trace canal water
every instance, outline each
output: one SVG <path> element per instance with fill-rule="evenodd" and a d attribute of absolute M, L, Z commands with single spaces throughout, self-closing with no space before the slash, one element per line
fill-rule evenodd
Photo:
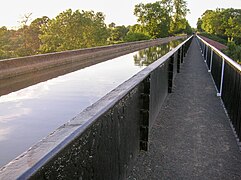
<path fill-rule="evenodd" d="M 152 47 L 109 60 L 80 70 L 76 70 L 77 65 L 72 67 L 72 73 L 70 67 L 59 67 L 45 72 L 29 74 L 19 77 L 0 82 L 0 167 L 6 164 L 29 148 L 38 141 L 75 116 L 89 106 L 97 101 L 106 94 L 131 77 L 179 44 L 183 40 L 177 40 L 161 46 Z M 53 79 L 48 80 L 48 76 Z"/>

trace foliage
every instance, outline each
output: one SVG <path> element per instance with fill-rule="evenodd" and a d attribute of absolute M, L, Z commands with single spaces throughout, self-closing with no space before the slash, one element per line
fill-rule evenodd
<path fill-rule="evenodd" d="M 241 45 L 236 45 L 235 42 L 231 41 L 232 42 L 228 42 L 227 47 L 228 45 L 228 49 L 224 51 L 224 53 L 234 60 L 241 64 Z"/>
<path fill-rule="evenodd" d="M 50 20 L 46 25 L 42 27 L 43 34 L 39 37 L 42 42 L 42 46 L 41 44 L 40 50 L 45 53 L 47 52 L 51 52 L 76 49 L 97 46 L 106 44 L 106 41 L 108 37 L 108 31 L 106 26 L 104 22 L 104 15 L 100 12 L 95 13 L 92 11 L 81 11 L 77 10 L 74 12 L 70 9 L 61 13 L 55 18 Z"/>
<path fill-rule="evenodd" d="M 130 42 L 144 40 L 149 40 L 150 38 L 151 37 L 142 33 L 134 32 L 128 32 L 124 39 L 126 43 L 127 42 Z"/>
<path fill-rule="evenodd" d="M 204 31 L 207 33 L 218 36 L 222 38 L 224 38 L 230 41 L 236 41 L 239 45 L 241 42 L 241 9 L 237 9 L 229 8 L 228 9 L 224 9 L 208 10 L 204 12 L 201 18 L 199 18 L 197 25 L 199 26 L 197 27 L 199 31 Z"/>
<path fill-rule="evenodd" d="M 161 0 L 163 1 L 158 1 L 154 3 L 149 3 L 145 4 L 141 3 L 136 5 L 134 11 L 134 16 L 135 14 L 138 18 L 138 22 L 140 22 L 143 27 L 144 30 L 153 38 L 158 38 L 168 36 L 169 31 L 170 27 L 171 19 L 170 13 L 171 15 L 171 6 L 165 1 L 167 0 Z"/>
<path fill-rule="evenodd" d="M 129 30 L 128 28 L 123 25 L 121 26 L 116 26 L 114 25 L 113 27 L 113 23 L 109 25 L 109 30 L 110 34 L 109 41 L 111 43 L 119 42 L 123 42 L 125 37 L 127 34 Z"/>
<path fill-rule="evenodd" d="M 184 32 L 186 31 L 189 32 L 191 27 L 190 26 L 185 18 L 186 16 L 189 11 L 189 9 L 187 9 L 187 5 L 186 1 L 182 0 L 174 0 L 173 3 L 173 8 L 174 6 L 173 13 L 173 17 L 171 22 L 170 31 L 172 34 Z"/>
<path fill-rule="evenodd" d="M 229 8 L 228 9 L 224 9 L 208 10 L 204 12 L 201 18 L 200 17 L 197 24 L 197 28 L 199 31 L 203 31 L 207 33 L 203 33 L 201 34 L 209 38 L 217 41 L 224 44 L 227 44 L 228 48 L 228 49 L 224 51 L 228 56 L 240 63 L 241 59 L 241 9 L 237 9 Z"/>
<path fill-rule="evenodd" d="M 132 26 L 128 26 L 128 28 L 129 30 L 124 39 L 125 42 L 130 42 L 134 41 L 147 40 L 151 39 L 151 38 L 148 34 L 143 28 L 140 24 L 136 24 Z"/>
<path fill-rule="evenodd" d="M 0 28 L 0 59 L 3 59 L 13 57 L 12 53 L 10 47 L 11 49 L 10 36 L 10 31 L 8 31 L 6 27 L 4 27 L 4 26 Z"/>
<path fill-rule="evenodd" d="M 79 10 L 73 11 L 69 9 L 57 15 L 55 18 L 51 19 L 46 16 L 41 17 L 34 20 L 30 23 L 32 13 L 26 14 L 20 21 L 20 27 L 15 30 L 9 30 L 5 27 L 0 27 L 0 59 L 25 56 L 38 54 L 84 48 L 110 44 L 151 39 L 163 37 L 176 34 L 185 33 L 189 34 L 193 32 L 185 17 L 188 11 L 185 0 L 162 0 L 154 3 L 149 3 L 145 4 L 141 3 L 135 6 L 134 13 L 137 17 L 140 24 L 136 24 L 131 26 L 118 26 L 114 23 L 112 23 L 107 26 L 104 21 L 105 19 L 104 13 L 91 11 L 81 11 Z"/>
<path fill-rule="evenodd" d="M 185 17 L 189 11 L 187 8 L 186 1 L 184 0 L 162 0 L 154 3 L 149 3 L 145 4 L 141 3 L 136 5 L 134 11 L 134 15 L 136 15 L 138 19 L 137 19 L 143 28 L 144 31 L 148 33 L 148 35 L 154 38 L 167 37 L 165 36 L 181 33 L 188 33 L 190 34 L 192 30 L 188 22 Z"/>
<path fill-rule="evenodd" d="M 203 32 L 202 26 L 202 22 L 203 23 L 201 18 L 198 18 L 197 25 L 197 31 L 202 32 Z"/>
<path fill-rule="evenodd" d="M 41 42 L 39 38 L 39 36 L 41 33 L 41 26 L 48 21 L 48 17 L 45 16 L 41 18 L 38 18 L 32 22 L 29 26 L 25 25 L 27 24 L 27 20 L 23 20 L 21 26 L 18 30 L 9 30 L 5 27 L 0 28 L 0 59 L 2 59 L 14 57 L 18 57 L 37 54 L 39 53 L 39 49 Z"/>

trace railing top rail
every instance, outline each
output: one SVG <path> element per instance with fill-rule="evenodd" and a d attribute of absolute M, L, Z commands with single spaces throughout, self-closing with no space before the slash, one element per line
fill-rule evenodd
<path fill-rule="evenodd" d="M 36 144 L 30 149 L 7 165 L 1 168 L 0 169 L 0 177 L 29 177 L 37 171 L 41 167 L 50 159 L 64 147 L 74 140 L 78 135 L 82 133 L 91 126 L 94 122 L 111 108 L 124 97 L 133 89 L 145 79 L 150 73 L 161 65 L 165 62 L 180 48 L 190 39 L 193 37 L 191 36 L 169 52 L 147 67 L 120 85 L 91 106 L 87 108 L 82 112 L 74 118 L 65 124 L 60 127 L 48 136 L 41 141 Z"/>
<path fill-rule="evenodd" d="M 196 35 L 201 41 L 207 45 L 220 56 L 226 61 L 229 63 L 235 68 L 239 71 L 241 72 L 241 65 L 240 65 L 232 59 L 216 48 L 210 44 L 200 37 L 201 36 Z"/>

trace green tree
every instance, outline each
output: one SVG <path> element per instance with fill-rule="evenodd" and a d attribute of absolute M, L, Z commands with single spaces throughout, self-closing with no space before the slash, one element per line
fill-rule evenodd
<path fill-rule="evenodd" d="M 124 38 L 128 32 L 129 30 L 128 28 L 123 25 L 121 26 L 114 26 L 113 28 L 113 25 L 110 29 L 110 38 L 109 38 L 111 42 L 115 43 L 116 42 L 121 42 L 125 39 Z"/>
<path fill-rule="evenodd" d="M 14 40 L 18 43 L 15 43 L 16 46 L 14 51 L 16 55 L 22 57 L 20 56 L 34 55 L 40 53 L 41 40 L 40 40 L 39 36 L 42 34 L 41 27 L 47 24 L 50 19 L 46 16 L 41 17 L 43 18 L 38 18 L 33 21 L 32 22 L 29 26 L 25 24 L 27 23 L 27 21 L 23 21 L 22 27 L 18 29 L 15 36 L 16 39 Z"/>
<path fill-rule="evenodd" d="M 215 40 L 221 41 L 222 40 L 223 42 L 224 38 L 227 43 L 228 49 L 224 51 L 227 55 L 236 61 L 240 63 L 241 59 L 241 32 L 241 9 L 236 9 L 230 8 L 226 9 L 222 9 L 210 10 L 205 11 L 200 19 L 199 18 L 198 25 L 199 30 L 201 24 L 201 29 L 202 29 L 207 33 L 209 33 L 207 35 Z"/>
<path fill-rule="evenodd" d="M 150 38 L 150 36 L 148 36 L 142 33 L 134 32 L 128 32 L 124 39 L 124 41 L 129 42 L 138 41 L 145 40 L 149 40 Z"/>
<path fill-rule="evenodd" d="M 206 32 L 212 34 L 219 35 L 217 34 L 221 34 L 224 32 L 221 32 L 220 25 L 221 25 L 220 22 L 219 17 L 220 19 L 220 14 L 219 10 L 215 11 L 211 10 L 207 10 L 207 12 L 206 10 L 202 16 L 202 23 L 201 28 Z"/>
<path fill-rule="evenodd" d="M 224 34 L 228 37 L 229 41 L 238 41 L 236 42 L 241 43 L 241 9 L 236 9 L 230 8 L 228 9 L 223 9 L 221 13 L 222 17 L 222 23 L 221 27 L 223 30 Z"/>
<path fill-rule="evenodd" d="M 187 7 L 187 2 L 184 0 L 174 0 L 173 3 L 173 17 L 171 23 L 170 32 L 174 34 L 176 33 L 180 33 L 185 31 L 187 27 L 188 29 L 187 23 L 186 16 L 189 11 L 189 9 Z"/>
<path fill-rule="evenodd" d="M 235 41 L 239 43 L 241 43 L 241 9 L 237 9 L 229 8 L 227 9 L 223 9 L 209 10 L 205 11 L 200 19 L 199 18 L 198 25 L 199 30 L 200 28 L 201 27 L 206 32 L 210 34 L 216 35 L 223 38 L 227 39 L 230 41 Z"/>
<path fill-rule="evenodd" d="M 10 31 L 4 26 L 0 28 L 0 59 L 4 59 L 7 58 L 14 57 L 14 54 L 12 50 L 11 52 L 11 37 L 12 31 Z"/>
<path fill-rule="evenodd" d="M 189 11 L 187 8 L 187 4 L 185 0 L 162 0 L 154 3 L 149 3 L 145 4 L 141 3 L 136 5 L 134 11 L 134 15 L 136 15 L 138 19 L 137 19 L 140 24 L 141 24 L 142 28 L 145 31 L 141 33 L 147 34 L 153 38 L 156 38 L 165 37 L 171 34 L 171 35 L 181 33 L 190 33 L 191 28 L 187 20 L 186 21 L 186 16 Z"/>
<path fill-rule="evenodd" d="M 141 3 L 136 5 L 134 11 L 134 15 L 136 15 L 138 19 L 137 19 L 140 24 L 142 25 L 144 30 L 153 38 L 158 38 L 168 36 L 169 30 L 170 29 L 171 17 L 172 8 L 169 0 L 161 0 L 163 1 L 158 1 L 154 3 L 149 3 L 145 4 Z"/>
<path fill-rule="evenodd" d="M 186 20 L 182 23 L 185 23 L 185 28 L 183 30 L 184 33 L 190 35 L 194 32 L 188 21 L 185 19 Z"/>
<path fill-rule="evenodd" d="M 197 30 L 200 32 L 204 31 L 203 30 L 201 26 L 202 26 L 202 19 L 200 18 L 198 18 L 197 25 Z"/>
<path fill-rule="evenodd" d="M 47 24 L 40 29 L 44 32 L 40 37 L 42 44 L 40 48 L 41 52 L 51 52 L 67 50 L 103 45 L 107 43 L 107 39 L 109 35 L 107 28 L 104 22 L 104 15 L 100 12 L 94 13 L 94 11 L 81 11 L 77 10 L 74 12 L 70 9 L 69 9 L 59 14 L 56 18 L 49 20 Z"/>
<path fill-rule="evenodd" d="M 41 39 L 40 41 L 40 37 L 43 33 L 41 29 L 43 27 L 41 26 L 46 26 L 49 20 L 50 20 L 47 16 L 43 16 L 43 17 L 35 19 L 35 20 L 31 22 L 30 26 L 28 27 L 27 34 L 27 40 L 29 47 L 30 49 L 31 47 L 31 54 L 36 54 L 40 53 L 40 47 L 42 44 Z"/>
<path fill-rule="evenodd" d="M 148 34 L 143 28 L 140 24 L 136 24 L 132 26 L 128 26 L 129 31 L 128 32 L 124 38 L 124 41 L 128 42 L 137 41 L 144 40 L 148 40 L 152 38 L 148 35 Z"/>

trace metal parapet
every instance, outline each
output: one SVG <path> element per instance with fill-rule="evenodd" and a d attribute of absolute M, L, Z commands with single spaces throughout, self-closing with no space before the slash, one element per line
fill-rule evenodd
<path fill-rule="evenodd" d="M 181 70 L 180 65 L 189 47 L 192 37 L 189 38 L 171 51 L 141 71 L 125 82 L 67 123 L 60 127 L 55 131 L 35 145 L 26 152 L 4 167 L 0 171 L 0 179 L 124 179 L 127 171 L 131 165 L 132 159 L 136 157 L 140 150 L 148 150 L 148 134 L 159 112 L 161 106 L 167 95 L 172 89 L 173 77 L 176 73 L 177 69 Z"/>

